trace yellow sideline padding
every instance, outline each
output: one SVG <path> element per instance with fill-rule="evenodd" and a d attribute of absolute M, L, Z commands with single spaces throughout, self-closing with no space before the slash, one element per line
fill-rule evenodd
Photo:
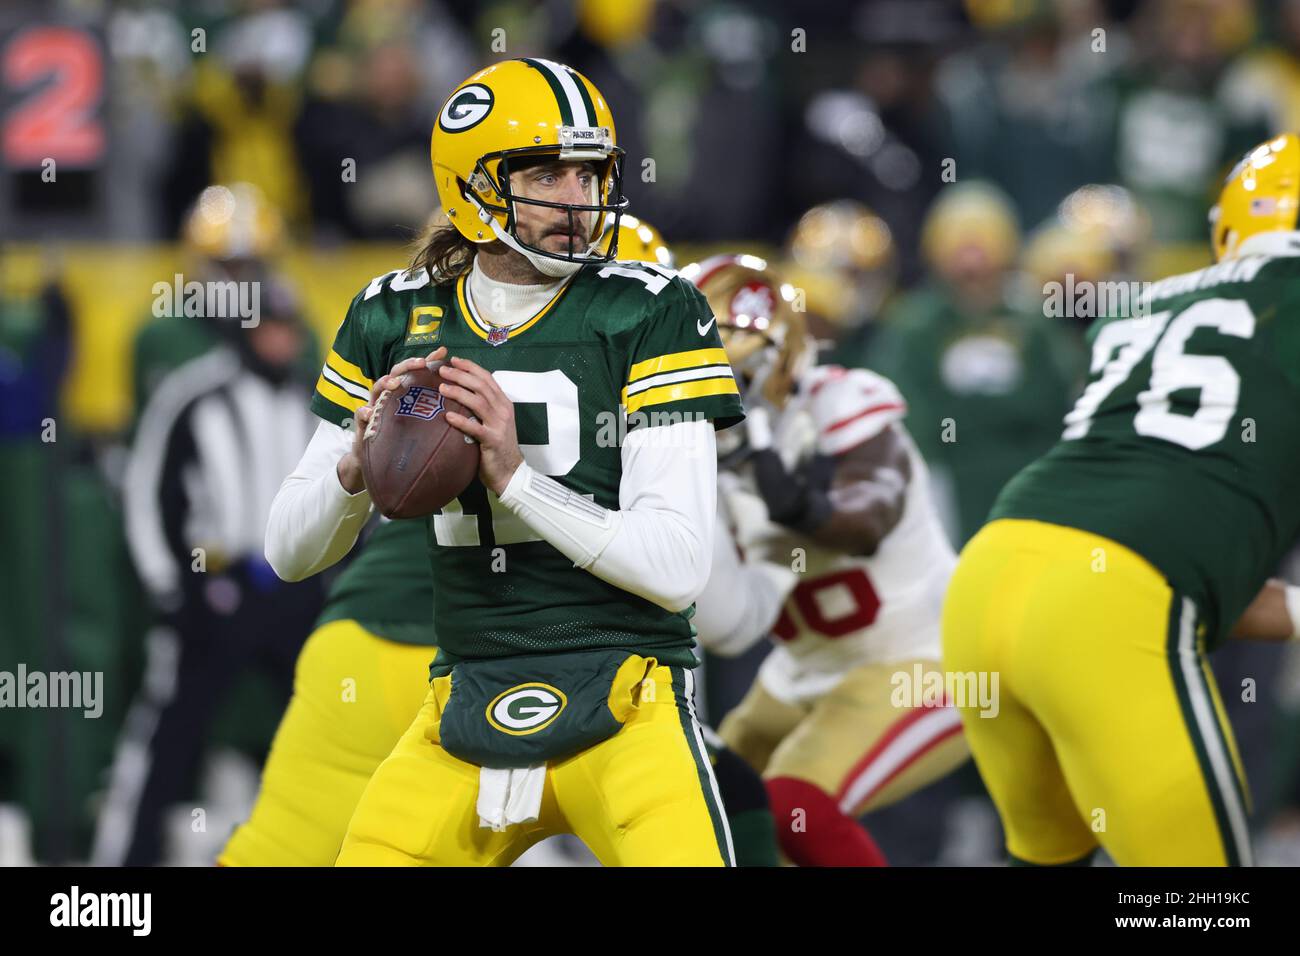
<path fill-rule="evenodd" d="M 131 416 L 131 344 L 138 329 L 152 318 L 153 288 L 158 281 L 170 284 L 178 271 L 187 280 L 198 277 L 188 273 L 180 245 L 63 244 L 53 249 L 31 244 L 6 245 L 0 255 L 0 291 L 21 297 L 36 292 L 44 275 L 57 274 L 71 303 L 74 326 L 73 362 L 63 390 L 63 412 L 77 430 L 112 433 L 128 426 Z M 303 303 L 306 316 L 324 348 L 328 348 L 353 296 L 374 277 L 408 262 L 408 251 L 402 244 L 356 244 L 325 251 L 302 248 L 289 252 L 279 261 L 281 273 L 293 283 Z"/>

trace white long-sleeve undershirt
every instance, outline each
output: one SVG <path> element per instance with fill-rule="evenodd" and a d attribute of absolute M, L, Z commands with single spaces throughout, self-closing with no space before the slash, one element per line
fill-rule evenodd
<path fill-rule="evenodd" d="M 705 585 L 711 564 L 716 503 L 716 453 L 712 422 L 701 421 L 635 429 L 623 439 L 619 510 L 604 509 L 523 463 L 503 493 L 501 503 L 521 517 L 534 532 L 595 576 L 675 612 L 689 606 Z M 352 433 L 323 421 L 294 472 L 282 484 L 271 507 L 266 540 L 267 561 L 285 580 L 300 580 L 336 563 L 351 549 L 369 514 L 371 503 L 367 492 L 350 495 L 338 483 L 336 463 L 351 447 Z"/>
<path fill-rule="evenodd" d="M 282 483 L 271 505 L 265 540 L 265 557 L 279 577 L 287 581 L 300 581 L 329 567 L 341 560 L 353 546 L 371 511 L 372 503 L 367 490 L 351 495 L 341 486 L 337 473 L 337 463 L 352 447 L 354 433 L 328 421 L 321 421 L 296 468 Z"/>
<path fill-rule="evenodd" d="M 626 435 L 621 448 L 620 509 L 605 509 L 579 496 L 525 464 L 518 469 L 502 495 L 501 503 L 524 520 L 533 530 L 581 568 L 610 583 L 674 612 L 689 607 L 705 586 L 712 558 L 713 514 L 716 507 L 716 447 L 713 424 L 708 421 L 693 421 L 636 429 Z"/>
<path fill-rule="evenodd" d="M 697 596 L 696 613 L 692 619 L 701 646 L 722 656 L 736 656 L 770 634 L 783 605 L 798 581 L 797 574 L 789 567 L 761 561 L 748 562 L 741 559 L 732 536 L 719 518 L 714 537 L 712 565 L 705 589 Z"/>

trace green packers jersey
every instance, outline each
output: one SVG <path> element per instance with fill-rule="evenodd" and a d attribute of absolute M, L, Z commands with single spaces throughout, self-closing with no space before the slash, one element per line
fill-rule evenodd
<path fill-rule="evenodd" d="M 418 519 L 381 522 L 361 545 L 359 554 L 333 583 L 316 626 L 337 620 L 354 620 L 379 637 L 402 643 L 436 646 L 436 634 L 432 625 L 433 586 L 427 551 L 426 522 Z"/>
<path fill-rule="evenodd" d="M 515 404 L 517 437 L 528 464 L 608 509 L 620 508 L 621 438 L 631 429 L 706 418 L 722 428 L 743 418 L 737 387 L 706 301 L 691 284 L 659 266 L 623 262 L 582 268 L 534 317 L 506 332 L 488 325 L 473 307 L 464 275 L 451 284 L 432 284 L 426 273 L 397 271 L 375 279 L 354 300 L 327 357 L 311 406 L 320 417 L 344 426 L 367 397 L 373 381 L 402 359 L 424 355 L 441 346 L 488 369 Z M 434 619 L 443 673 L 455 660 L 616 647 L 658 657 L 662 663 L 694 666 L 693 635 L 688 611 L 672 613 L 575 567 L 475 480 L 459 498 L 427 521 L 434 587 Z"/>
<path fill-rule="evenodd" d="M 1035 519 L 1092 531 L 1127 546 L 1159 568 L 1176 591 L 1196 601 L 1211 646 L 1229 631 L 1300 531 L 1300 257 L 1250 256 L 1153 284 L 1146 316 L 1101 319 L 1091 327 L 1092 358 L 1090 383 L 1066 419 L 1062 440 L 1045 456 L 1019 473 L 1001 493 L 990 517 Z"/>

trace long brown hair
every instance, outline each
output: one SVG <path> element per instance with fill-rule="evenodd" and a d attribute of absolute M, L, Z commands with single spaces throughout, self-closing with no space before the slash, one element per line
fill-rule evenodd
<path fill-rule="evenodd" d="M 411 271 L 427 269 L 434 284 L 449 284 L 471 268 L 476 247 L 446 220 L 439 209 L 430 219 L 412 244 Z"/>

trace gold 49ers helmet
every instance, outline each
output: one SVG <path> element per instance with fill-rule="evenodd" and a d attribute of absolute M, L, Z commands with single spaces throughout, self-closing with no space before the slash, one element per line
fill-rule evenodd
<path fill-rule="evenodd" d="M 468 241 L 481 244 L 498 240 L 533 259 L 538 256 L 570 263 L 609 262 L 617 256 L 617 237 L 605 244 L 605 230 L 615 230 L 627 202 L 621 191 L 621 150 L 616 144 L 613 116 L 601 93 L 583 76 L 565 65 L 548 60 L 527 58 L 499 62 L 469 77 L 451 95 L 440 110 L 431 139 L 432 166 L 441 205 L 452 224 Z M 510 173 L 527 165 L 550 159 L 591 162 L 596 171 L 588 204 L 573 204 L 518 197 L 511 192 Z M 520 240 L 515 229 L 518 203 L 567 210 L 570 234 L 588 236 L 586 249 L 552 252 Z"/>
<path fill-rule="evenodd" d="M 670 268 L 676 268 L 675 258 L 659 230 L 644 220 L 631 215 L 622 215 L 616 228 L 611 228 L 602 242 L 608 243 L 616 242 L 617 259 L 624 261 L 642 261 L 655 263 Z M 612 224 L 613 214 L 607 214 L 607 223 Z"/>
<path fill-rule="evenodd" d="M 763 259 L 749 255 L 723 254 L 689 265 L 681 271 L 706 297 L 717 322 L 720 335 L 734 372 L 748 389 L 758 389 L 764 399 L 779 409 L 784 407 L 794 389 L 797 379 L 814 358 L 814 350 L 807 334 L 804 316 L 791 307 L 792 289 L 778 280 Z"/>
<path fill-rule="evenodd" d="M 1300 200 L 1300 142 L 1295 134 L 1287 133 L 1271 139 L 1249 151 L 1228 175 L 1217 202 L 1210 210 L 1211 243 L 1216 261 L 1242 254 L 1244 244 L 1253 237 L 1265 233 L 1296 230 Z"/>

